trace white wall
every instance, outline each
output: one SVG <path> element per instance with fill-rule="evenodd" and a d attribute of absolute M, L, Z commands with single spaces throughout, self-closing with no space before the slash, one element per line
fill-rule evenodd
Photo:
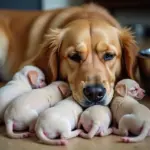
<path fill-rule="evenodd" d="M 51 9 L 66 7 L 73 5 L 79 5 L 83 3 L 85 1 L 83 0 L 42 0 L 42 9 L 44 10 Z"/>

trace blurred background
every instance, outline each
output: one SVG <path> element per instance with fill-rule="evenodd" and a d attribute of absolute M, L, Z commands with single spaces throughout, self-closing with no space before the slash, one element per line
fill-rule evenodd
<path fill-rule="evenodd" d="M 122 25 L 123 26 L 127 26 L 132 28 L 132 29 L 135 33 L 136 39 L 141 47 L 144 48 L 148 48 L 150 45 L 150 37 L 150 0 L 0 0 L 0 8 L 14 9 L 23 10 L 45 10 L 58 8 L 63 7 L 67 7 L 71 6 L 80 5 L 84 3 L 93 2 L 100 4 L 107 8 L 110 12 Z"/>

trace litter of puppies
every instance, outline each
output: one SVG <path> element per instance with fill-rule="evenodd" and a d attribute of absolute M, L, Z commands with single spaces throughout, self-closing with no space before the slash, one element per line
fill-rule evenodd
<path fill-rule="evenodd" d="M 51 145 L 65 145 L 68 143 L 68 139 L 79 136 L 83 138 L 91 139 L 95 136 L 101 137 L 113 134 L 121 136 L 120 141 L 126 143 L 139 142 L 143 140 L 148 136 L 150 136 L 150 110 L 145 106 L 139 103 L 138 101 L 142 100 L 145 95 L 145 92 L 139 85 L 136 81 L 129 79 L 124 79 L 118 82 L 114 88 L 112 92 L 113 97 L 109 105 L 105 106 L 99 105 L 94 105 L 86 109 L 81 107 L 74 99 L 71 94 L 71 90 L 69 86 L 66 82 L 62 81 L 56 81 L 46 86 L 44 73 L 38 68 L 33 66 L 26 66 L 16 73 L 10 82 L 0 89 L 0 119 L 1 123 L 5 123 L 7 136 L 10 138 L 26 138 L 30 136 L 37 136 L 40 140 L 43 143 Z M 129 132 L 136 136 L 133 137 L 129 137 Z M 16 131 L 20 131 L 22 133 L 17 133 Z"/>

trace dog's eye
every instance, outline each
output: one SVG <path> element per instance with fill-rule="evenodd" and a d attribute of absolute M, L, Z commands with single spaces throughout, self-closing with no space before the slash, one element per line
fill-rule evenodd
<path fill-rule="evenodd" d="M 82 59 L 80 54 L 78 53 L 72 53 L 74 54 L 70 54 L 69 57 L 70 59 L 76 62 L 80 62 Z"/>
<path fill-rule="evenodd" d="M 107 61 L 112 60 L 115 56 L 115 54 L 111 53 L 105 53 L 103 57 L 104 60 Z"/>

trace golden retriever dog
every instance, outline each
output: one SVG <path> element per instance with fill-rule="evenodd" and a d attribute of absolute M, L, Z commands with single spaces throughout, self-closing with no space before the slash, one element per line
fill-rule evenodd
<path fill-rule="evenodd" d="M 26 11 L 0 10 L 0 67 L 1 65 L 0 74 L 1 82 L 9 81 L 14 73 L 21 67 L 28 64 L 37 66 L 45 73 L 47 82 L 49 83 L 58 79 L 64 80 L 68 82 L 71 88 L 73 94 L 73 98 L 81 105 L 84 107 L 88 107 L 96 104 L 107 105 L 109 104 L 112 98 L 109 94 L 110 94 L 114 86 L 114 83 L 120 78 L 127 76 L 133 79 L 136 69 L 136 59 L 137 47 L 131 32 L 128 28 L 122 28 L 119 24 L 103 7 L 92 4 L 86 4 L 78 7 L 72 7 L 47 11 Z"/>

